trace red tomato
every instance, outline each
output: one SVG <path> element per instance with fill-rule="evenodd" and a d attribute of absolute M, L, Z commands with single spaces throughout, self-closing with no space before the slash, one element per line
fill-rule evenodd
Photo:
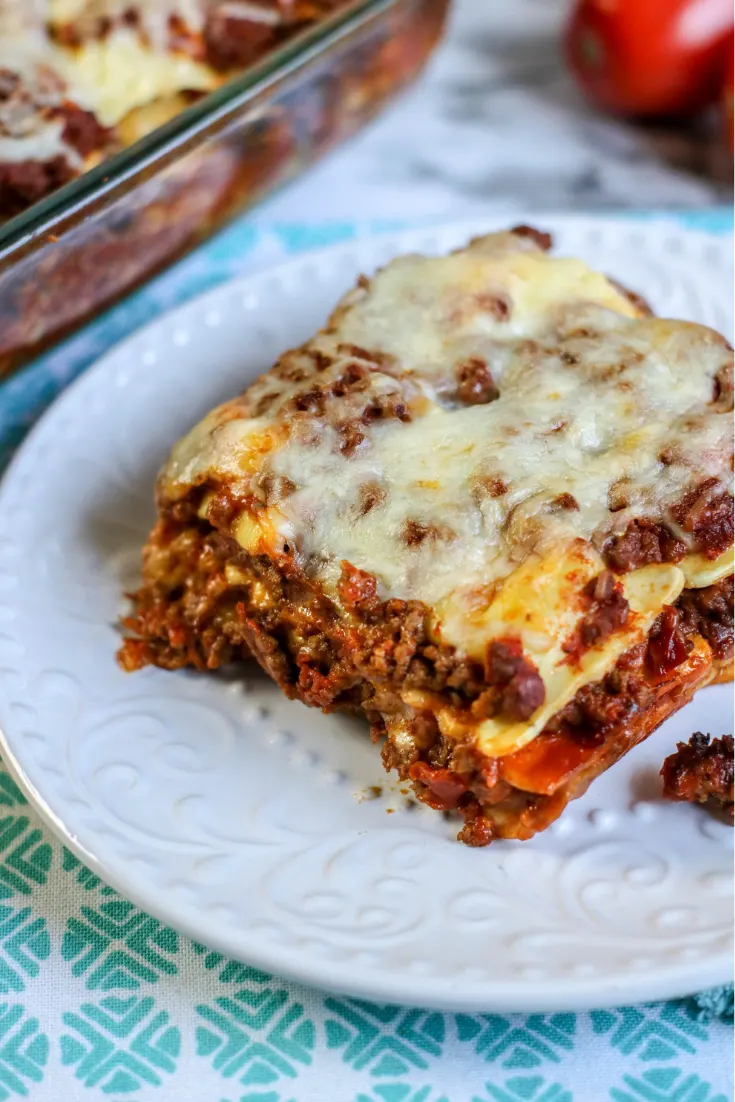
<path fill-rule="evenodd" d="M 718 98 L 734 18 L 732 0 L 578 0 L 566 30 L 565 49 L 570 66 L 591 99 L 606 110 L 633 116 L 656 117 L 692 114 Z"/>

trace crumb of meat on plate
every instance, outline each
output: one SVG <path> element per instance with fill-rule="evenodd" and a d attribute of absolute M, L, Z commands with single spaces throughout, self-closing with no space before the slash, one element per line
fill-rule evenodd
<path fill-rule="evenodd" d="M 709 734 L 694 732 L 688 743 L 678 742 L 676 752 L 665 759 L 661 772 L 664 782 L 664 796 L 673 800 L 706 803 L 733 822 L 734 778 L 733 735 L 726 735 L 712 739 Z"/>

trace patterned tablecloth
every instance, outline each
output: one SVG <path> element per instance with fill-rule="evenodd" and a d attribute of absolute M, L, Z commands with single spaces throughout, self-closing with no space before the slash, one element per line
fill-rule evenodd
<path fill-rule="evenodd" d="M 11 778 L 0 768 L 0 1100 L 25 1097 L 37 1102 L 178 1100 L 188 1102 L 620 1102 L 733 1102 L 732 989 L 718 989 L 693 999 L 580 1014 L 452 1014 L 375 1005 L 302 988 L 220 956 L 166 928 L 106 887 L 42 827 Z M 267 225 L 243 221 L 0 388 L 0 462 L 5 463 L 29 426 L 64 385 L 114 343 L 163 310 L 216 283 L 300 250 L 340 240 L 380 227 Z M 732 230 L 728 212 L 690 215 L 688 221 L 718 233 Z"/>

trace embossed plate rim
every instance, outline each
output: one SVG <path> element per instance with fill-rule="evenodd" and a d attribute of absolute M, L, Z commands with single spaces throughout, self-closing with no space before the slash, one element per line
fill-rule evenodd
<path fill-rule="evenodd" d="M 543 979 L 518 977 L 505 981 L 457 975 L 392 973 L 361 965 L 349 955 L 328 960 L 304 946 L 279 944 L 209 919 L 204 921 L 198 905 L 175 900 L 145 886 L 88 822 L 86 829 L 72 829 L 73 816 L 47 788 L 40 765 L 28 756 L 18 724 L 6 716 L 0 731 L 0 748 L 10 770 L 46 822 L 77 855 L 107 882 L 142 908 L 196 940 L 203 941 L 227 955 L 238 957 L 257 967 L 305 983 L 371 999 L 452 1010 L 547 1010 L 580 1009 L 677 996 L 729 979 L 732 969 L 730 951 L 648 972 Z M 70 386 L 31 433 L 11 465 L 0 488 L 0 510 L 5 507 L 15 482 L 52 426 L 84 405 L 84 399 L 102 385 L 113 386 L 114 369 L 147 345 L 185 325 L 190 315 L 204 316 L 204 311 L 242 296 L 265 280 L 288 282 L 311 267 L 335 265 L 347 255 L 428 248 L 428 241 L 447 243 L 462 240 L 496 226 L 508 225 L 509 218 L 494 217 L 438 226 L 428 226 L 353 240 L 325 249 L 299 255 L 277 266 L 224 284 L 158 318 L 106 353 L 91 370 Z M 665 218 L 649 223 L 629 219 L 525 214 L 512 220 L 541 224 L 559 232 L 572 229 L 604 234 L 613 225 L 621 239 L 653 243 L 670 235 L 703 257 L 707 248 L 725 249 L 722 236 L 686 230 Z M 396 840 L 406 831 L 383 831 Z M 434 843 L 421 839 L 428 848 Z"/>

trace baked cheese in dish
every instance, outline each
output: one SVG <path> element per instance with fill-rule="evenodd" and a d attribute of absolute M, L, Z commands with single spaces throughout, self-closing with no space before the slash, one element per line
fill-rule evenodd
<path fill-rule="evenodd" d="M 301 28 L 325 16 L 345 0 L 137 0 L 0 0 L 0 218 L 13 215 L 178 113 L 196 98 L 213 90 Z"/>
<path fill-rule="evenodd" d="M 697 324 L 654 318 L 638 298 L 576 259 L 550 256 L 547 234 L 520 227 L 479 239 L 447 257 L 400 257 L 346 294 L 322 330 L 232 401 L 214 411 L 175 446 L 158 484 L 160 518 L 144 554 L 144 582 L 120 658 L 127 669 L 146 663 L 210 667 L 253 656 L 290 695 L 327 710 L 342 708 L 366 714 L 375 736 L 385 736 L 383 755 L 426 803 L 464 815 L 463 840 L 481 845 L 495 837 L 528 837 L 558 815 L 569 799 L 704 685 L 726 675 L 732 652 L 732 349 L 720 335 Z"/>

